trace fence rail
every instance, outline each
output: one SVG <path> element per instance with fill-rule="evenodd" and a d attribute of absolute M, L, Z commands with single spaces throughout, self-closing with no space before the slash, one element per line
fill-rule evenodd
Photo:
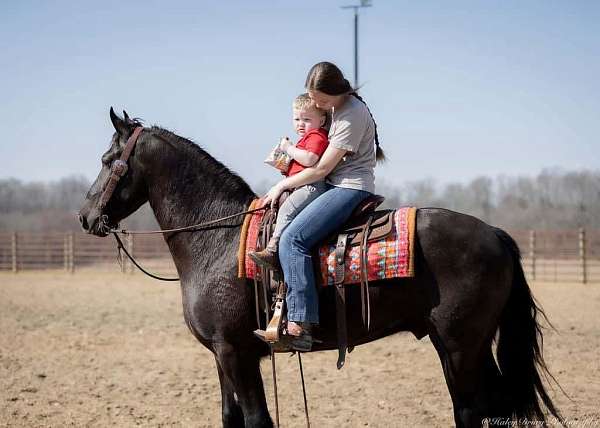
<path fill-rule="evenodd" d="M 70 233 L 48 232 L 44 233 L 22 232 L 0 232 L 0 271 L 17 272 L 27 270 L 60 269 L 69 272 L 91 269 L 119 270 L 124 273 L 133 273 L 137 270 L 125 256 L 118 262 L 118 255 L 115 241 L 109 237 L 103 239 L 81 233 Z M 509 232 L 520 247 L 523 259 L 523 268 L 528 279 L 540 281 L 559 282 L 600 283 L 600 230 L 578 230 L 539 231 L 531 230 L 515 230 Z M 128 250 L 142 265 L 150 270 L 163 275 L 176 275 L 176 270 L 167 247 L 162 237 L 158 235 L 137 235 L 128 237 L 123 241 Z"/>

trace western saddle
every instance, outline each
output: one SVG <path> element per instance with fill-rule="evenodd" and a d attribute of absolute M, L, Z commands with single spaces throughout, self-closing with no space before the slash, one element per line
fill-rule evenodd
<path fill-rule="evenodd" d="M 363 201 L 353 212 L 350 218 L 339 231 L 324 242 L 328 244 L 335 244 L 335 252 L 336 264 L 334 285 L 335 289 L 338 354 L 337 369 L 343 367 L 348 346 L 348 338 L 346 322 L 346 289 L 344 284 L 345 276 L 345 255 L 348 247 L 360 246 L 360 276 L 362 320 L 366 328 L 370 328 L 370 308 L 367 271 L 367 242 L 383 239 L 393 231 L 393 210 L 375 211 L 384 200 L 384 196 L 372 195 Z M 262 308 L 269 320 L 263 335 L 273 345 L 279 340 L 285 308 L 286 286 L 280 273 L 260 267 L 259 271 L 262 285 L 263 300 L 258 297 L 258 288 L 255 278 L 257 315 Z M 270 210 L 265 213 L 260 229 L 257 247 L 264 248 L 271 235 L 277 214 L 275 210 Z M 280 349 L 274 348 L 275 351 L 286 351 L 289 349 Z"/>

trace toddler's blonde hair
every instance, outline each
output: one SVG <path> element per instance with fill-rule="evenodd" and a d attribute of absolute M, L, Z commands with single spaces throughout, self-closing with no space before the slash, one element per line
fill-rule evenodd
<path fill-rule="evenodd" d="M 304 93 L 299 95 L 294 99 L 293 108 L 297 110 L 306 110 L 313 109 L 322 115 L 326 115 L 327 113 L 326 111 L 321 109 L 316 106 L 313 100 L 309 97 L 308 93 Z"/>
<path fill-rule="evenodd" d="M 318 108 L 314 102 L 306 92 L 297 96 L 293 103 L 293 108 L 296 110 L 308 110 L 312 109 L 319 113 L 320 115 L 325 117 L 325 120 L 322 126 L 323 129 L 329 130 L 331 123 L 331 115 L 328 111 Z"/>

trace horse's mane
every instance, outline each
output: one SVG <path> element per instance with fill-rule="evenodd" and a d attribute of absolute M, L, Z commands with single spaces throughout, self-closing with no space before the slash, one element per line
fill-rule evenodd
<path fill-rule="evenodd" d="M 203 168 L 218 177 L 220 183 L 231 190 L 236 190 L 249 193 L 254 195 L 254 193 L 248 184 L 236 173 L 232 171 L 222 163 L 213 157 L 197 144 L 166 129 L 157 126 L 153 126 L 149 129 L 153 135 L 171 144 L 172 146 L 185 152 L 186 156 L 181 157 L 192 165 L 202 165 Z"/>

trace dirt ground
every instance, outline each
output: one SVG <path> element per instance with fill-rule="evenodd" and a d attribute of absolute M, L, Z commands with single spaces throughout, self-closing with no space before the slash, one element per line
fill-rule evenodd
<path fill-rule="evenodd" d="M 60 273 L 38 273 L 0 274 L 0 426 L 162 426 L 207 427 L 220 426 L 220 395 L 214 359 L 189 333 L 182 317 L 181 298 L 178 286 L 157 282 L 139 275 L 127 276 L 117 273 L 94 272 L 70 274 Z M 348 358 L 344 369 L 336 371 L 336 351 L 303 356 L 312 427 L 378 427 L 449 426 L 453 424 L 451 403 L 437 356 L 427 337 L 419 342 L 411 334 L 401 334 L 356 349 Z M 533 285 L 534 292 L 559 332 L 547 331 L 545 337 L 545 358 L 554 375 L 571 399 L 556 389 L 550 393 L 572 426 L 600 426 L 600 369 L 599 365 L 600 333 L 600 285 L 546 284 Z M 278 358 L 281 417 L 282 427 L 305 427 L 297 359 L 281 354 Z M 265 360 L 262 367 L 269 404 L 274 417 L 270 360 Z"/>

